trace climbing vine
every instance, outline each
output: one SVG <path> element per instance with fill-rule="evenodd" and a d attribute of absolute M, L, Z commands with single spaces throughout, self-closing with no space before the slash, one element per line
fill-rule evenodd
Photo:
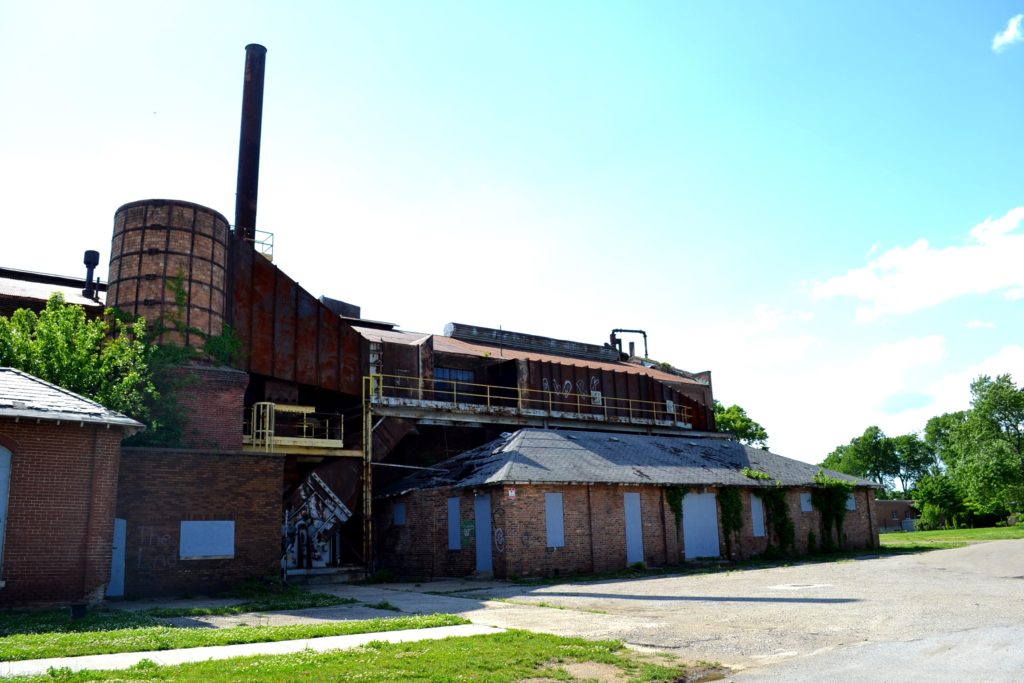
<path fill-rule="evenodd" d="M 786 489 L 778 485 L 759 489 L 757 494 L 761 497 L 772 533 L 771 537 L 775 542 L 774 546 L 770 541 L 766 555 L 783 554 L 795 547 L 795 525 L 789 513 L 789 508 L 786 501 Z"/>
<path fill-rule="evenodd" d="M 739 488 L 731 487 L 724 487 L 719 490 L 718 499 L 721 511 L 722 523 L 727 556 L 731 559 L 733 539 L 739 544 L 739 532 L 743 527 L 742 500 Z"/>
<path fill-rule="evenodd" d="M 677 529 L 681 529 L 682 521 L 682 501 L 686 492 L 684 488 L 679 486 L 670 486 L 665 488 L 665 494 L 666 500 L 675 517 Z"/>
<path fill-rule="evenodd" d="M 847 498 L 853 490 L 853 484 L 847 481 L 829 476 L 820 469 L 814 477 L 814 481 L 817 486 L 811 492 L 812 504 L 820 512 L 822 532 L 821 548 L 825 551 L 833 550 L 837 547 L 842 547 L 843 543 L 842 532 L 846 511 Z M 833 537 L 833 529 L 835 529 L 835 541 Z"/>
<path fill-rule="evenodd" d="M 741 470 L 741 474 L 749 478 L 757 480 L 770 480 L 772 479 L 771 475 L 765 472 L 747 467 L 743 467 Z"/>

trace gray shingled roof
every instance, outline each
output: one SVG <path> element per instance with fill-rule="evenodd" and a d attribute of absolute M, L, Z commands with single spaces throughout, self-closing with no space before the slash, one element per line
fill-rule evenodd
<path fill-rule="evenodd" d="M 776 481 L 785 486 L 811 486 L 818 466 L 786 458 L 762 449 L 748 447 L 729 439 L 692 436 L 654 436 L 605 432 L 522 429 L 510 435 L 459 455 L 400 481 L 384 490 L 381 496 L 400 495 L 412 490 L 443 486 L 470 487 L 507 483 L 581 484 L 588 483 L 622 484 L 764 486 L 775 485 Z M 859 486 L 877 487 L 874 482 L 827 470 L 831 476 L 851 481 Z M 772 477 L 772 481 L 749 478 L 740 472 L 745 467 L 765 472 Z"/>
<path fill-rule="evenodd" d="M 124 427 L 133 432 L 145 428 L 141 423 L 72 392 L 13 368 L 0 367 L 0 417 L 78 423 L 93 423 Z"/>

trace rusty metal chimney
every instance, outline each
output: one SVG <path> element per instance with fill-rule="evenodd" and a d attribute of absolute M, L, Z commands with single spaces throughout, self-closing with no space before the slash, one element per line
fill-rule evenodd
<path fill-rule="evenodd" d="M 255 236 L 263 98 L 266 54 L 266 48 L 258 44 L 250 44 L 245 47 L 246 53 L 240 136 L 236 197 L 235 224 L 236 233 L 243 238 L 252 240 Z"/>
<path fill-rule="evenodd" d="M 83 263 L 87 269 L 85 280 L 85 286 L 82 292 L 83 296 L 90 299 L 96 298 L 96 284 L 93 278 L 95 269 L 99 262 L 99 252 L 94 250 L 88 250 L 84 252 Z"/>

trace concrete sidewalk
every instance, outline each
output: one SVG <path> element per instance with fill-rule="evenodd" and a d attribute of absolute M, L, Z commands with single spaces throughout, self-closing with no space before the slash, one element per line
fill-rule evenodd
<path fill-rule="evenodd" d="M 169 650 L 124 653 L 16 661 L 10 662 L 0 662 L 0 676 L 33 675 L 44 674 L 51 668 L 68 668 L 74 671 L 86 669 L 99 670 L 128 669 L 146 658 L 160 665 L 171 665 L 248 656 L 285 654 L 309 650 L 320 652 L 358 647 L 374 641 L 393 642 L 410 642 L 423 640 L 500 633 L 505 629 L 473 624 L 357 634 L 295 640 Z"/>

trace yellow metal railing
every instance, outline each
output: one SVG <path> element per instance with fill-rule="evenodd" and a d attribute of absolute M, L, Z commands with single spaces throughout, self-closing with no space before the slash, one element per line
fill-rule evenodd
<path fill-rule="evenodd" d="M 340 447 L 344 444 L 344 425 L 342 416 L 316 413 L 315 407 L 267 402 L 258 402 L 253 405 L 250 412 L 250 418 L 245 433 L 254 447 L 272 453 L 277 445 L 286 444 L 299 445 L 303 443 L 328 445 Z"/>
<path fill-rule="evenodd" d="M 690 406 L 670 401 L 652 401 L 608 396 L 596 391 L 589 394 L 484 384 L 461 381 L 377 374 L 364 377 L 363 398 L 371 403 L 386 403 L 469 412 L 482 412 L 529 414 L 541 414 L 554 417 L 577 417 L 581 419 L 615 422 L 668 422 L 688 426 L 692 420 Z"/>

